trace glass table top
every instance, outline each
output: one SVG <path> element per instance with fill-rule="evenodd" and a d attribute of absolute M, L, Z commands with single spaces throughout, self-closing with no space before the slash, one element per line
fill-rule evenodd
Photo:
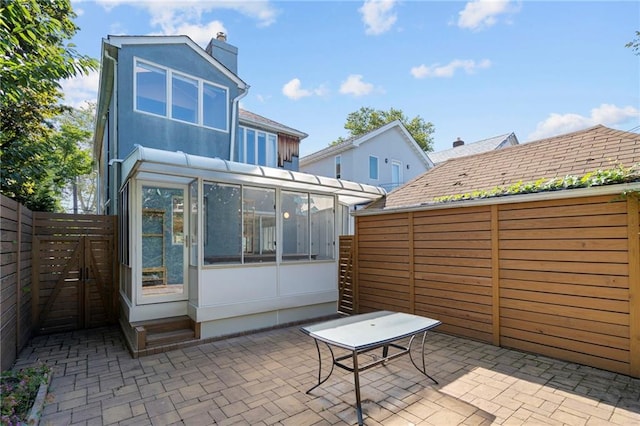
<path fill-rule="evenodd" d="M 370 313 L 350 316 L 307 326 L 300 328 L 303 332 L 314 338 L 336 346 L 355 351 L 378 347 L 388 343 L 426 331 L 441 324 L 438 320 L 411 314 L 386 311 L 379 311 Z"/>

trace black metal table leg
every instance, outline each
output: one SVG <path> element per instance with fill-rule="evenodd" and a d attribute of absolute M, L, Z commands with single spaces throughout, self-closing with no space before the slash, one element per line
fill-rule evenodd
<path fill-rule="evenodd" d="M 439 382 L 431 376 L 426 372 L 426 365 L 425 360 L 424 349 L 427 330 L 423 333 L 421 349 L 422 357 L 422 369 L 416 364 L 410 351 L 411 349 L 412 343 L 415 337 L 415 335 L 412 336 L 409 342 L 408 348 L 409 352 L 409 357 L 411 361 L 415 368 L 427 377 L 436 384 Z"/>
<path fill-rule="evenodd" d="M 357 351 L 353 351 L 353 364 L 354 382 L 356 397 L 356 404 L 358 421 L 358 425 L 363 426 L 363 415 L 362 411 L 360 390 L 359 379 L 359 371 L 358 366 Z"/>
<path fill-rule="evenodd" d="M 331 369 L 327 377 L 323 380 L 321 379 L 322 363 L 318 340 L 314 339 L 318 355 L 319 364 L 318 377 L 318 383 L 305 392 L 308 394 L 313 390 L 328 380 L 332 373 L 335 365 L 335 357 L 333 351 L 329 345 L 325 343 L 330 351 L 332 358 Z"/>

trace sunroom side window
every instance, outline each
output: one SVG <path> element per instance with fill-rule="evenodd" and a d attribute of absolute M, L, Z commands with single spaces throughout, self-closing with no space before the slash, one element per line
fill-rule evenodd
<path fill-rule="evenodd" d="M 276 258 L 276 230 L 275 197 L 275 189 L 248 187 L 244 186 L 243 189 L 243 229 L 242 238 L 244 263 L 267 262 L 275 262 Z"/>
<path fill-rule="evenodd" d="M 242 228 L 242 219 L 240 214 L 242 206 L 242 192 L 240 186 L 220 183 L 204 183 L 203 201 L 204 227 L 203 231 L 204 239 L 204 265 L 224 263 L 241 263 L 242 244 L 241 238 Z"/>
<path fill-rule="evenodd" d="M 334 197 L 330 196 L 314 194 L 310 194 L 309 202 L 311 238 L 311 255 L 312 259 L 323 260 L 334 258 L 334 244 L 335 238 L 334 215 Z"/>
<path fill-rule="evenodd" d="M 283 228 L 282 261 L 297 260 L 308 260 L 310 256 L 309 231 L 309 197 L 308 193 L 282 191 L 281 202 L 281 206 L 283 218 Z"/>

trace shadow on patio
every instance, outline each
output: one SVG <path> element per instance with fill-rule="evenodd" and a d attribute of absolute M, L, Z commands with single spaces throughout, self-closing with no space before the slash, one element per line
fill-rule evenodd
<path fill-rule="evenodd" d="M 295 326 L 236 337 L 136 359 L 130 357 L 118 328 L 101 328 L 34 338 L 19 356 L 15 368 L 22 368 L 40 360 L 54 367 L 54 375 L 40 425 L 72 424 L 201 425 L 211 424 L 292 425 L 357 424 L 352 374 L 339 370 L 325 383 L 308 395 L 304 392 L 316 383 L 318 362 L 315 344 Z M 427 369 L 441 384 L 435 385 L 416 370 L 406 356 L 360 375 L 365 425 L 550 424 L 590 425 L 595 424 L 627 425 L 640 423 L 640 380 L 594 368 L 502 348 L 458 337 L 432 332 L 426 337 Z"/>

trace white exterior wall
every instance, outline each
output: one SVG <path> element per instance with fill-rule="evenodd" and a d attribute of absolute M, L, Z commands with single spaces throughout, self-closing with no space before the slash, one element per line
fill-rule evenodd
<path fill-rule="evenodd" d="M 300 262 L 261 266 L 244 265 L 240 267 L 215 267 L 202 270 L 201 277 L 199 305 L 189 305 L 189 315 L 202 325 L 201 338 L 216 337 L 248 330 L 269 327 L 310 318 L 335 314 L 337 310 L 337 264 L 334 260 L 325 262 Z"/>
<path fill-rule="evenodd" d="M 379 186 L 386 186 L 392 183 L 392 161 L 399 161 L 401 170 L 401 184 L 405 183 L 427 171 L 427 167 L 419 154 L 415 152 L 398 127 L 393 127 L 383 133 L 363 142 L 358 146 L 354 146 L 340 153 L 342 166 L 341 179 Z M 335 177 L 335 155 L 330 155 L 312 163 L 299 166 L 302 172 L 325 176 Z M 369 155 L 378 156 L 378 180 L 369 179 Z M 388 162 L 384 163 L 386 158 Z"/>

